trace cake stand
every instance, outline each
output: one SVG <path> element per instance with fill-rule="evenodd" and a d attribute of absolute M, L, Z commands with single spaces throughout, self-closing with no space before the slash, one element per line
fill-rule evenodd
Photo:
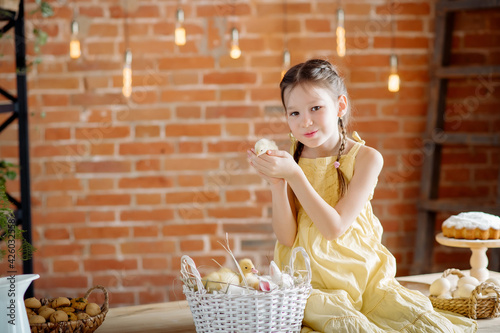
<path fill-rule="evenodd" d="M 470 260 L 471 269 L 470 271 L 470 275 L 476 278 L 481 282 L 482 282 L 489 278 L 489 272 L 487 268 L 488 264 L 488 259 L 486 252 L 488 248 L 500 248 L 500 239 L 488 240 L 478 240 L 456 239 L 443 236 L 443 232 L 436 235 L 436 241 L 443 245 L 452 247 L 469 248 L 471 249 L 472 253 Z"/>

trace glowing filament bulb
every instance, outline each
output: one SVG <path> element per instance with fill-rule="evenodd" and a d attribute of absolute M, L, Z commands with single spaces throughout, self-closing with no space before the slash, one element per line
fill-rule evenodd
<path fill-rule="evenodd" d="M 238 59 L 241 55 L 241 51 L 239 47 L 239 32 L 236 28 L 232 28 L 231 33 L 231 42 L 230 57 L 233 59 Z"/>
<path fill-rule="evenodd" d="M 129 48 L 125 52 L 125 60 L 123 68 L 123 83 L 122 92 L 124 96 L 124 97 L 128 98 L 131 96 L 132 90 L 132 71 L 131 67 L 132 61 L 132 54 Z"/>
<path fill-rule="evenodd" d="M 283 53 L 283 69 L 281 73 L 281 78 L 283 78 L 287 71 L 290 65 L 290 57 L 291 59 L 290 52 L 287 50 L 289 49 L 285 49 Z"/>
<path fill-rule="evenodd" d="M 344 18 L 344 12 L 342 8 L 337 9 L 337 27 L 336 31 L 337 45 L 337 53 L 339 57 L 344 57 L 346 53 L 346 41 L 345 37 Z"/>
<path fill-rule="evenodd" d="M 176 13 L 176 18 L 175 39 L 175 44 L 178 45 L 185 45 L 186 43 L 186 32 L 184 27 L 183 26 L 184 18 L 184 14 L 183 9 L 179 8 Z"/>
<path fill-rule="evenodd" d="M 76 20 L 73 20 L 71 24 L 71 30 L 70 51 L 70 56 L 72 59 L 76 59 L 80 57 L 81 53 L 80 42 L 78 38 L 79 26 Z"/>
<path fill-rule="evenodd" d="M 398 61 L 397 56 L 393 54 L 390 58 L 391 70 L 391 74 L 389 75 L 388 84 L 388 90 L 391 92 L 398 92 L 399 90 L 400 84 L 400 80 L 399 76 L 397 72 L 397 67 Z"/>

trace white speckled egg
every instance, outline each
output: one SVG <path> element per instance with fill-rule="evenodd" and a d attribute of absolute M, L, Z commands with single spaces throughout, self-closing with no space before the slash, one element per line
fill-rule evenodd
<path fill-rule="evenodd" d="M 480 284 L 480 283 L 475 277 L 469 276 L 465 276 L 461 278 L 460 278 L 457 283 L 457 287 L 459 288 L 463 285 L 466 284 L 470 284 L 476 286 Z"/>
<path fill-rule="evenodd" d="M 484 282 L 492 283 L 499 287 L 500 287 L 500 279 L 496 278 L 489 278 Z"/>
<path fill-rule="evenodd" d="M 431 284 L 429 289 L 430 295 L 435 296 L 439 296 L 449 291 L 450 291 L 450 282 L 448 279 L 444 278 L 438 278 Z"/>
<path fill-rule="evenodd" d="M 468 298 L 470 297 L 472 292 L 476 287 L 475 285 L 469 284 L 462 284 L 462 285 L 458 287 L 457 292 L 459 298 Z"/>

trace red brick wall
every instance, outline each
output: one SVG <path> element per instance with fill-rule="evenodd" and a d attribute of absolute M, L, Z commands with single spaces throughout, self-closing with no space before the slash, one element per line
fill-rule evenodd
<path fill-rule="evenodd" d="M 214 266 L 212 258 L 225 265 L 230 259 L 218 243 L 229 232 L 232 249 L 238 257 L 251 257 L 260 269 L 265 267 L 272 256 L 274 240 L 270 225 L 271 208 L 269 188 L 247 165 L 245 151 L 260 137 L 274 138 L 284 150 L 287 146 L 287 129 L 281 109 L 278 86 L 283 45 L 283 0 L 183 1 L 188 41 L 182 48 L 172 42 L 177 1 L 129 1 L 135 9 L 130 15 L 130 44 L 133 54 L 133 95 L 128 103 L 121 95 L 121 70 L 124 47 L 124 12 L 118 1 L 70 1 L 78 8 L 83 56 L 77 60 L 68 59 L 69 27 L 73 9 L 54 3 L 56 16 L 42 21 L 50 42 L 42 48 L 43 62 L 29 72 L 30 130 L 34 244 L 37 248 L 34 270 L 42 276 L 35 284 L 38 296 L 76 295 L 99 283 L 110 289 L 112 305 L 155 302 L 182 298 L 179 277 L 180 255 L 187 254 L 206 269 Z M 289 47 L 293 64 L 312 57 L 327 58 L 338 65 L 346 80 L 353 107 L 353 128 L 385 157 L 385 166 L 372 204 L 385 229 L 384 242 L 397 258 L 399 275 L 408 274 L 412 262 L 422 153 L 422 136 L 426 120 L 430 54 L 433 46 L 434 1 L 395 1 L 395 48 L 400 60 L 401 92 L 393 94 L 386 90 L 391 42 L 390 6 L 388 1 L 343 1 L 346 15 L 347 57 L 336 57 L 335 29 L 337 1 L 315 0 L 289 0 L 287 26 Z M 469 151 L 452 147 L 445 149 L 441 196 L 480 196 L 491 202 L 495 197 L 499 153 L 481 146 Z M 454 63 L 499 63 L 499 11 L 459 15 L 454 41 Z M 467 115 L 459 114 L 460 125 L 479 133 L 500 130 L 498 77 L 492 79 L 496 83 L 491 94 L 481 91 L 480 105 Z M 2 40 L 1 86 L 14 90 L 12 40 Z M 478 77 L 451 83 L 450 102 L 463 103 L 479 84 Z M 16 126 L 0 134 L 0 157 L 16 161 Z M 232 22 L 240 29 L 242 57 L 235 61 L 228 56 L 229 32 Z M 449 249 L 438 248 L 436 269 L 451 267 Z M 8 189 L 18 195 L 18 182 L 9 182 Z M 467 252 L 458 264 L 467 267 Z"/>

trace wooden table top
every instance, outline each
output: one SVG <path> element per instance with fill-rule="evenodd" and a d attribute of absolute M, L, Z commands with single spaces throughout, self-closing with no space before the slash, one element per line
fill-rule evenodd
<path fill-rule="evenodd" d="M 103 323 L 96 331 L 96 333 L 141 333 L 145 332 L 152 333 L 161 333 L 165 332 L 174 333 L 195 333 L 196 331 L 187 301 L 170 302 L 114 308 L 110 309 Z M 397 279 L 407 288 L 419 290 L 428 294 L 428 285 L 433 281 L 442 275 L 442 273 L 435 273 L 423 275 L 402 277 Z M 484 319 L 478 320 L 478 333 L 488 333 L 499 332 L 500 322 L 500 317 L 493 319 Z M 494 272 L 490 272 L 491 277 L 500 278 L 500 273 Z"/>

